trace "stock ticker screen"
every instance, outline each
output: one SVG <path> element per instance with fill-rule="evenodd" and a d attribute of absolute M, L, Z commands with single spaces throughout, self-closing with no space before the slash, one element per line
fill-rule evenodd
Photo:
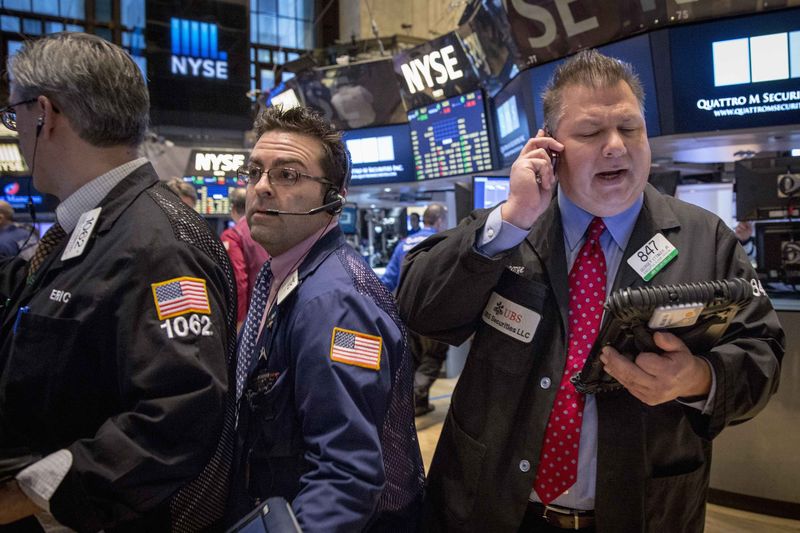
<path fill-rule="evenodd" d="M 224 177 L 202 176 L 185 176 L 183 180 L 194 186 L 197 191 L 197 200 L 195 208 L 201 215 L 220 216 L 228 216 L 230 213 L 230 207 L 229 194 L 231 189 L 238 188 L 238 184 L 236 178 Z"/>
<path fill-rule="evenodd" d="M 416 179 L 421 180 L 478 172 L 492 169 L 493 164 L 483 97 L 481 91 L 475 91 L 413 110 L 408 114 Z"/>

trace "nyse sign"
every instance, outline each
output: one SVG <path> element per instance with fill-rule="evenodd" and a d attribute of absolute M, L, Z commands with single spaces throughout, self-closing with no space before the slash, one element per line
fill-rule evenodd
<path fill-rule="evenodd" d="M 219 50 L 219 29 L 217 24 L 173 17 L 170 21 L 171 48 L 172 54 L 170 60 L 171 71 L 173 75 L 200 77 L 223 80 L 228 80 L 228 56 L 226 51 Z"/>
<path fill-rule="evenodd" d="M 234 176 L 238 168 L 244 166 L 247 156 L 245 153 L 233 152 L 210 152 L 197 150 L 193 152 L 187 172 L 188 175 L 195 175 Z"/>
<path fill-rule="evenodd" d="M 433 51 L 419 58 L 415 58 L 407 63 L 399 65 L 410 94 L 440 85 L 462 78 L 464 75 L 462 70 L 458 68 L 458 59 L 454 56 L 455 50 L 453 45 L 449 45 L 437 50 Z"/>
<path fill-rule="evenodd" d="M 529 66 L 566 56 L 581 49 L 598 46 L 655 27 L 736 14 L 743 11 L 742 4 L 748 4 L 747 0 L 735 2 L 730 7 L 728 2 L 714 2 L 710 0 L 605 0 L 601 3 L 594 0 L 502 0 L 511 26 L 513 38 L 525 63 Z M 755 8 L 756 0 L 754 0 L 751 10 Z"/>
<path fill-rule="evenodd" d="M 196 77 L 200 77 L 220 79 L 224 80 L 228 79 L 228 61 L 195 58 L 180 56 L 171 56 L 171 73 L 178 75 L 188 75 Z"/>

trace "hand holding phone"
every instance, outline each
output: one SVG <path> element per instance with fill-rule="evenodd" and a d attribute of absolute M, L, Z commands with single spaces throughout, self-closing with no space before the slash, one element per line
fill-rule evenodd
<path fill-rule="evenodd" d="M 523 229 L 531 228 L 540 215 L 546 210 L 552 198 L 556 180 L 553 162 L 558 160 L 556 155 L 563 150 L 564 146 L 553 138 L 546 135 L 544 129 L 540 129 L 535 137 L 529 139 L 512 166 L 510 180 L 508 201 L 501 207 L 503 220 Z"/>

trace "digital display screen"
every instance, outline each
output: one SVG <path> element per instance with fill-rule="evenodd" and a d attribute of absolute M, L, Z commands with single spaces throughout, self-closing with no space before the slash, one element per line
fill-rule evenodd
<path fill-rule="evenodd" d="M 500 157 L 499 161 L 502 168 L 510 167 L 516 159 L 530 137 L 536 133 L 536 125 L 533 110 L 533 101 L 529 86 L 523 76 L 518 76 L 494 97 L 493 102 L 495 122 L 495 136 Z"/>
<path fill-rule="evenodd" d="M 293 79 L 302 94 L 300 100 L 320 113 L 340 130 L 355 129 L 380 125 L 405 123 L 405 111 L 395 77 L 392 59 L 379 60 L 344 66 L 302 71 Z"/>
<path fill-rule="evenodd" d="M 800 115 L 800 8 L 716 22 L 671 28 L 669 32 L 675 133 L 759 127 L 797 123 Z"/>
<path fill-rule="evenodd" d="M 30 192 L 34 208 L 38 212 L 53 212 L 58 204 L 57 198 L 39 192 L 33 188 L 30 182 L 30 177 L 8 177 L 4 176 L 0 178 L 0 200 L 5 201 L 11 205 L 15 212 L 28 212 L 27 204 Z"/>
<path fill-rule="evenodd" d="M 421 180 L 478 172 L 493 169 L 493 164 L 483 98 L 481 91 L 475 91 L 411 111 L 408 115 L 416 179 Z"/>
<path fill-rule="evenodd" d="M 153 123 L 205 128 L 212 124 L 218 128 L 247 129 L 253 124 L 249 117 L 250 101 L 246 94 L 250 88 L 250 70 L 249 51 L 250 33 L 247 4 L 239 1 L 225 0 L 218 2 L 207 0 L 146 0 L 147 77 L 151 103 L 151 118 Z"/>
<path fill-rule="evenodd" d="M 346 131 L 343 134 L 343 139 L 350 154 L 352 163 L 351 174 L 353 184 L 398 182 L 414 180 L 413 162 L 408 124 L 395 125 Z"/>
<path fill-rule="evenodd" d="M 339 226 L 343 233 L 348 234 L 353 234 L 357 233 L 357 207 L 348 205 L 344 206 L 339 216 Z"/>
<path fill-rule="evenodd" d="M 635 73 L 639 76 L 645 95 L 645 117 L 648 137 L 653 137 L 661 135 L 656 87 L 649 36 L 642 35 L 600 47 L 596 49 L 605 55 L 616 58 L 631 64 Z M 531 84 L 534 100 L 534 107 L 535 115 L 542 123 L 544 118 L 542 94 L 556 68 L 566 60 L 562 59 L 522 72 L 520 76 L 527 76 Z M 688 78 L 685 71 L 682 75 Z"/>
<path fill-rule="evenodd" d="M 510 177 L 506 176 L 473 176 L 473 209 L 491 208 L 506 200 L 509 194 L 509 189 Z"/>
<path fill-rule="evenodd" d="M 194 186 L 197 191 L 197 201 L 194 208 L 203 215 L 229 216 L 230 212 L 230 204 L 229 197 L 230 189 L 239 188 L 236 178 L 232 178 L 201 176 L 187 176 L 182 179 Z"/>

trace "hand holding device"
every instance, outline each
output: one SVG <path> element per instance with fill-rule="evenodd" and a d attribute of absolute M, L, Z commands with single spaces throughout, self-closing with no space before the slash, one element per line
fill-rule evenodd
<path fill-rule="evenodd" d="M 508 201 L 501 207 L 502 219 L 522 229 L 531 228 L 540 215 L 545 211 L 550 202 L 556 179 L 553 154 L 558 154 L 565 148 L 562 144 L 547 135 L 544 129 L 540 129 L 535 137 L 529 140 L 512 166 Z"/>

